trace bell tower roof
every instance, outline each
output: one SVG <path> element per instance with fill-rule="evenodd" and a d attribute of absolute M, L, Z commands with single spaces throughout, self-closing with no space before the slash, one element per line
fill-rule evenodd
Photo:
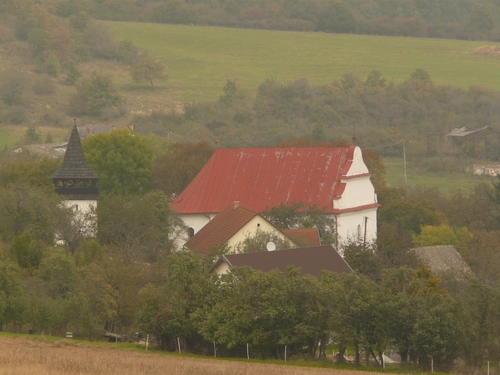
<path fill-rule="evenodd" d="M 75 120 L 75 121 L 65 154 L 63 164 L 51 177 L 53 179 L 98 179 L 97 175 L 89 166 L 86 161 L 84 154 Z"/>
<path fill-rule="evenodd" d="M 98 197 L 98 176 L 89 166 L 86 161 L 84 154 L 75 120 L 75 122 L 66 150 L 62 166 L 51 176 L 55 187 L 56 192 L 72 200 L 96 200 Z"/>

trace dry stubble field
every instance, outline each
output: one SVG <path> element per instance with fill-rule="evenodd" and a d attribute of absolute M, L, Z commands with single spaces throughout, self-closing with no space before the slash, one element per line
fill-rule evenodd
<path fill-rule="evenodd" d="M 366 374 L 366 372 L 347 371 L 296 367 L 265 364 L 179 357 L 177 356 L 141 353 L 130 350 L 120 350 L 109 348 L 88 346 L 65 340 L 51 343 L 21 338 L 10 338 L 0 337 L 0 375 L 25 375 L 29 374 L 44 375 L 84 375 L 88 374 L 97 375 L 136 375 L 140 374 L 149 375 L 164 374 L 173 375 L 258 375 L 262 374 L 285 375 L 343 375 L 355 375 Z"/>

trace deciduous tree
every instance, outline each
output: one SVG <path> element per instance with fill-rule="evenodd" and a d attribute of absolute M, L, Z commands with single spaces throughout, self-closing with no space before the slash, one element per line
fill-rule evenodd
<path fill-rule="evenodd" d="M 101 243 L 111 245 L 111 251 L 120 253 L 127 258 L 139 261 L 156 262 L 162 260 L 176 248 L 182 242 L 185 229 L 180 219 L 170 207 L 166 196 L 160 191 L 154 191 L 141 196 L 133 195 L 108 195 L 102 196 L 97 209 L 98 225 L 98 238 Z"/>
<path fill-rule="evenodd" d="M 146 137 L 140 134 L 135 133 L 129 129 L 124 129 L 120 130 L 115 130 L 108 134 L 98 134 L 88 138 L 82 142 L 88 164 L 100 177 L 100 193 L 115 193 L 122 194 L 144 192 L 149 189 L 151 174 L 150 170 L 152 165 L 154 152 Z"/>
<path fill-rule="evenodd" d="M 146 56 L 132 66 L 130 72 L 132 79 L 136 82 L 149 82 L 153 90 L 154 88 L 154 81 L 165 79 L 164 73 L 165 67 L 163 63 L 157 59 L 149 56 Z"/>
<path fill-rule="evenodd" d="M 174 194 L 178 195 L 184 190 L 205 164 L 214 152 L 214 149 L 206 142 L 201 142 L 197 143 L 175 143 L 171 144 L 166 153 L 156 159 L 153 165 L 152 170 L 154 185 L 170 196 Z"/>
<path fill-rule="evenodd" d="M 77 87 L 77 95 L 71 99 L 69 110 L 71 114 L 78 115 L 98 115 L 106 108 L 116 106 L 122 102 L 122 98 L 117 92 L 111 75 L 93 71 L 91 75 L 84 78 L 82 80 Z"/>

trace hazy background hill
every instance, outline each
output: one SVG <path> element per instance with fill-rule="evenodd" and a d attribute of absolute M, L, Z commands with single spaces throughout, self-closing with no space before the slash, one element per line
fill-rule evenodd
<path fill-rule="evenodd" d="M 3 62 L 0 74 L 0 145 L 11 147 L 15 144 L 66 140 L 73 116 L 82 125 L 134 126 L 137 132 L 156 134 L 177 141 L 217 141 L 219 146 L 268 146 L 295 139 L 330 142 L 357 136 L 357 143 L 364 148 L 372 148 L 385 157 L 402 157 L 405 144 L 408 160 L 415 160 L 419 168 L 430 171 L 462 171 L 465 165 L 477 161 L 495 161 L 499 156 L 495 141 L 499 115 L 500 61 L 500 45 L 492 42 L 267 30 L 135 22 L 96 21 L 91 15 L 106 18 L 111 9 L 115 9 L 114 18 L 125 18 L 126 10 L 139 7 L 137 2 L 76 2 L 72 1 L 20 2 L 11 1 L 3 3 L 0 21 L 0 56 Z M 451 142 L 445 135 L 455 127 L 479 128 L 492 127 L 492 133 L 473 142 Z M 130 73 L 145 61 L 152 61 L 163 69 L 161 78 L 138 80 Z M 366 12 L 366 4 L 360 1 L 351 3 L 374 18 L 391 3 L 371 2 L 377 12 Z M 144 2 L 135 17 L 141 20 L 153 9 L 174 4 Z M 471 5 L 465 1 L 449 6 L 448 17 L 458 5 L 471 11 Z M 176 2 L 178 6 L 204 8 L 204 4 Z M 293 4 L 284 2 L 275 5 L 281 10 Z M 341 2 L 332 2 L 331 6 L 348 6 Z M 429 15 L 437 2 L 429 6 Z M 241 9 L 250 4 L 238 3 Z"/>

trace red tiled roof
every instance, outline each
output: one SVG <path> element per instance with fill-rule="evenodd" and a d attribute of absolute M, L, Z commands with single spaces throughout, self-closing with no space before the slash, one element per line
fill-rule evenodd
<path fill-rule="evenodd" d="M 301 246 L 320 246 L 321 244 L 319 234 L 317 228 L 299 228 L 297 229 L 283 229 L 282 232 L 294 242 Z"/>
<path fill-rule="evenodd" d="M 292 266 L 300 267 L 302 275 L 307 274 L 315 276 L 319 276 L 321 270 L 330 271 L 336 273 L 351 273 L 352 269 L 330 244 L 324 246 L 308 247 L 264 252 L 237 254 L 227 254 L 222 256 L 214 265 L 211 271 L 213 271 L 224 261 L 231 267 L 246 266 L 266 272 L 276 269 L 285 271 L 287 267 Z"/>
<path fill-rule="evenodd" d="M 341 196 L 345 185 L 339 181 L 349 170 L 352 163 L 355 146 L 347 148 L 238 148 L 218 149 L 187 188 L 172 202 L 172 207 L 179 213 L 216 213 L 221 211 L 234 201 L 239 201 L 242 205 L 256 212 L 261 212 L 283 203 L 303 202 L 310 205 L 316 205 L 333 213 L 333 200 Z"/>
<path fill-rule="evenodd" d="M 186 242 L 185 246 L 192 249 L 207 255 L 209 254 L 211 248 L 217 247 L 226 242 L 240 229 L 253 218 L 258 214 L 241 206 L 234 207 L 236 206 L 232 204 L 217 215 L 207 224 L 191 238 Z"/>
<path fill-rule="evenodd" d="M 381 204 L 377 203 L 373 203 L 371 204 L 354 207 L 343 209 L 335 209 L 331 210 L 331 212 L 337 214 L 350 212 L 354 212 L 361 211 L 374 208 L 377 208 L 381 206 Z"/>

